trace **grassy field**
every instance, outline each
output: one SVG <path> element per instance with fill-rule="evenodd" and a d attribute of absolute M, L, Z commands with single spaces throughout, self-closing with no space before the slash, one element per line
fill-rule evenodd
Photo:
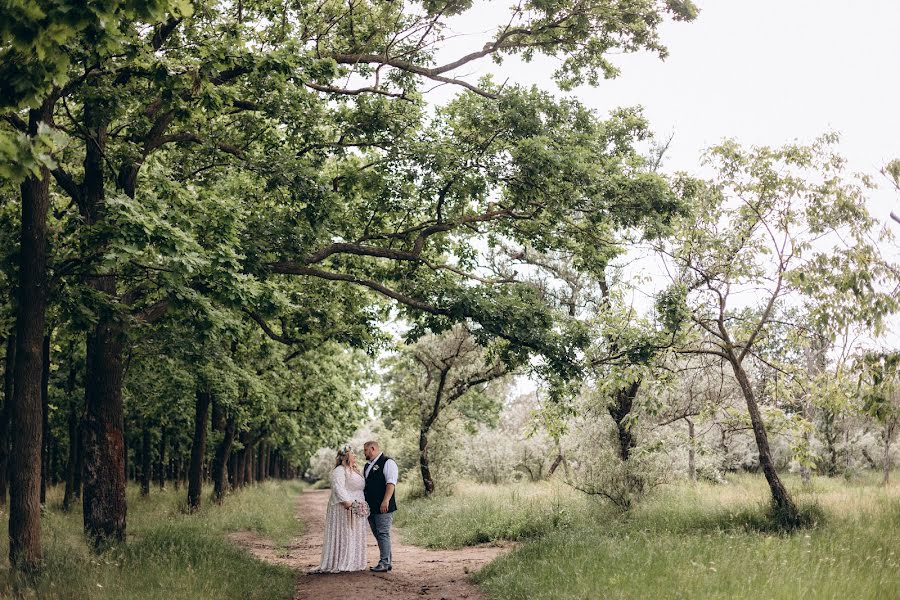
<path fill-rule="evenodd" d="M 725 485 L 671 485 L 626 516 L 557 482 L 492 487 L 461 484 L 452 496 L 407 502 L 397 517 L 406 541 L 433 547 L 458 547 L 482 542 L 519 541 L 516 548 L 475 575 L 490 599 L 757 598 L 900 599 L 900 485 L 881 489 L 875 479 L 851 482 L 818 478 L 810 491 L 800 493 L 800 481 L 787 478 L 797 500 L 821 513 L 823 520 L 816 527 L 791 534 L 774 534 L 765 530 L 766 488 L 762 476 L 731 477 Z"/>
<path fill-rule="evenodd" d="M 221 507 L 209 504 L 209 490 L 205 490 L 203 509 L 196 515 L 183 514 L 181 507 L 185 500 L 185 490 L 159 492 L 154 488 L 148 498 L 141 498 L 136 487 L 128 488 L 128 543 L 123 547 L 97 555 L 91 553 L 84 542 L 80 508 L 67 514 L 59 510 L 61 488 L 50 491 L 42 528 L 46 567 L 40 576 L 28 582 L 16 580 L 10 573 L 5 560 L 8 553 L 6 534 L 0 537 L 3 564 L 0 568 L 0 597 L 55 599 L 163 600 L 212 598 L 221 599 L 286 599 L 292 597 L 295 575 L 289 568 L 268 565 L 254 559 L 245 551 L 236 548 L 224 537 L 229 531 L 254 530 L 283 544 L 299 533 L 302 527 L 295 517 L 296 498 L 303 486 L 294 482 L 267 482 L 229 497 Z M 4 531 L 8 514 L 3 513 Z"/>

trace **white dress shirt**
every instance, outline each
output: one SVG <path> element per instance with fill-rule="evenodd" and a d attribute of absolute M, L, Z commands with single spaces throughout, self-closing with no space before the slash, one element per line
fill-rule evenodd
<path fill-rule="evenodd" d="M 389 458 L 384 465 L 384 474 L 386 483 L 392 484 L 396 486 L 398 481 L 398 467 L 394 460 Z M 370 461 L 365 470 L 365 477 L 368 477 L 373 465 L 382 457 L 383 453 L 382 451 L 380 454 Z"/>

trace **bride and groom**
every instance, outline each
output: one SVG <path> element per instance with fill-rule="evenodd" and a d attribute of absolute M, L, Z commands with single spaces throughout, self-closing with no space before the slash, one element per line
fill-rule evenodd
<path fill-rule="evenodd" d="M 395 461 L 381 452 L 378 442 L 370 441 L 364 444 L 364 452 L 367 462 L 362 472 L 358 468 L 355 455 L 349 445 L 344 446 L 337 454 L 335 467 L 331 474 L 331 494 L 327 510 L 320 572 L 341 572 L 366 570 L 366 524 L 370 528 L 378 544 L 380 557 L 378 564 L 369 570 L 376 572 L 392 571 L 390 532 L 394 513 L 397 508 L 394 494 L 398 478 L 398 468 Z"/>

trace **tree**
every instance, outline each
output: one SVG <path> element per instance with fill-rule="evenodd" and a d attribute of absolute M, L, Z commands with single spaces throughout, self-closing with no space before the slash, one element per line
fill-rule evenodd
<path fill-rule="evenodd" d="M 776 471 L 756 390 L 747 369 L 748 359 L 764 360 L 757 351 L 760 343 L 772 330 L 777 309 L 805 297 L 820 300 L 821 313 L 834 321 L 859 319 L 877 330 L 893 304 L 883 287 L 890 284 L 892 271 L 879 255 L 871 237 L 874 224 L 864 205 L 867 182 L 848 181 L 843 174 L 844 161 L 832 152 L 836 136 L 825 136 L 809 146 L 762 147 L 745 150 L 730 140 L 710 150 L 705 161 L 716 171 L 716 180 L 698 188 L 693 213 L 683 221 L 675 242 L 660 245 L 674 283 L 664 304 L 673 315 L 693 326 L 693 340 L 678 351 L 717 357 L 729 365 L 744 397 L 762 466 L 776 510 L 789 523 L 797 522 L 797 508 Z M 859 311 L 835 311 L 839 304 L 864 307 Z"/>
<path fill-rule="evenodd" d="M 389 412 L 395 420 L 403 422 L 412 418 L 417 426 L 419 443 L 419 466 L 426 496 L 431 495 L 435 489 L 429 455 L 429 435 L 439 420 L 451 407 L 456 408 L 464 415 L 476 418 L 486 410 L 490 411 L 493 401 L 479 393 L 484 391 L 488 384 L 509 374 L 509 366 L 478 344 L 466 326 L 458 325 L 441 336 L 431 335 L 424 337 L 411 346 L 400 351 L 400 356 L 392 363 L 389 378 L 393 401 L 389 407 Z"/>

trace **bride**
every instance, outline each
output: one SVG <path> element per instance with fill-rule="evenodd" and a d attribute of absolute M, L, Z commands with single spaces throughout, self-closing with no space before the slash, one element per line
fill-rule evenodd
<path fill-rule="evenodd" d="M 320 572 L 337 572 L 366 570 L 366 536 L 368 509 L 363 493 L 365 481 L 357 466 L 355 457 L 350 446 L 346 444 L 337 454 L 335 467 L 331 474 L 331 494 L 326 514 L 325 529 L 321 563 L 319 568 Z"/>

